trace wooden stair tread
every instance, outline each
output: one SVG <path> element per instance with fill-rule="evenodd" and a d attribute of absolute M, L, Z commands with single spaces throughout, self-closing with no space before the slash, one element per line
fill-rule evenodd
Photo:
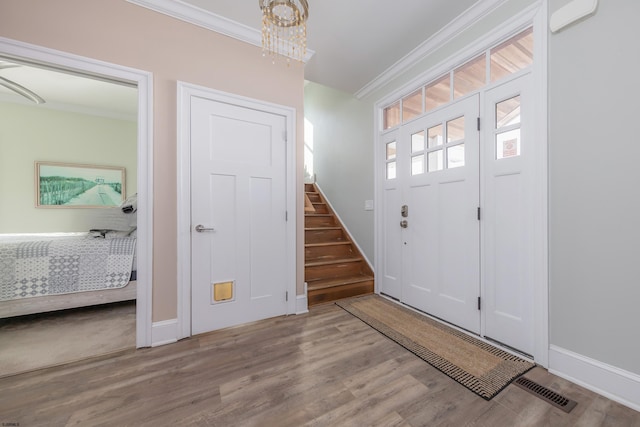
<path fill-rule="evenodd" d="M 305 247 L 325 247 L 339 245 L 349 245 L 352 243 L 349 241 L 336 241 L 334 242 L 313 243 L 311 243 L 305 244 Z"/>
<path fill-rule="evenodd" d="M 330 288 L 345 285 L 368 281 L 373 281 L 374 277 L 367 275 L 360 275 L 356 276 L 353 276 L 342 278 L 320 279 L 312 281 L 307 282 L 307 290 L 311 291 Z"/>
<path fill-rule="evenodd" d="M 333 217 L 333 215 L 332 214 L 324 213 L 306 213 L 305 216 L 310 217 Z"/>
<path fill-rule="evenodd" d="M 352 263 L 364 261 L 360 258 L 343 258 L 341 259 L 336 259 L 330 260 L 305 263 L 305 267 L 312 267 L 328 265 L 337 264 L 348 263 Z"/>
<path fill-rule="evenodd" d="M 305 231 L 314 231 L 333 230 L 341 230 L 341 227 L 331 226 L 329 227 L 319 227 L 305 228 Z"/>

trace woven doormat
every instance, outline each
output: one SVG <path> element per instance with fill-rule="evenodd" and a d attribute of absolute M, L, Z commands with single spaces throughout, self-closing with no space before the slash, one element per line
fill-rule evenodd
<path fill-rule="evenodd" d="M 420 314 L 412 311 L 376 295 L 337 301 L 337 305 L 413 353 L 448 376 L 488 401 L 496 395 L 516 378 L 534 367 L 533 363 L 504 351 Z"/>

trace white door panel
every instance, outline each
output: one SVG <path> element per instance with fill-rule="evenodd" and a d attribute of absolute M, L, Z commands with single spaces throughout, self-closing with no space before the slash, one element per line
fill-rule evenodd
<path fill-rule="evenodd" d="M 532 233 L 534 219 L 532 169 L 533 151 L 529 128 L 532 102 L 529 98 L 529 76 L 526 75 L 487 91 L 485 102 L 487 117 L 484 133 L 482 189 L 484 201 L 483 206 L 484 211 L 482 224 L 483 246 L 484 335 L 528 354 L 534 354 L 533 296 Z M 507 116 L 510 109 L 514 111 L 509 118 L 501 122 L 500 116 Z"/>
<path fill-rule="evenodd" d="M 287 260 L 286 227 L 286 143 L 284 139 L 286 119 L 279 115 L 200 98 L 192 98 L 191 114 L 192 258 L 192 333 L 196 334 L 286 313 Z M 218 300 L 214 298 L 214 284 L 221 284 L 232 282 L 230 295 L 220 294 Z M 197 224 L 214 230 L 197 232 L 194 228 Z"/>
<path fill-rule="evenodd" d="M 480 333 L 480 317 L 477 307 L 479 292 L 479 226 L 477 218 L 477 209 L 479 201 L 479 183 L 478 166 L 479 162 L 478 135 L 476 123 L 479 112 L 478 96 L 472 96 L 413 122 L 401 129 L 398 150 L 398 180 L 402 190 L 403 203 L 408 205 L 408 227 L 402 231 L 402 254 L 403 270 L 402 302 L 476 333 Z M 443 139 L 439 145 L 428 146 L 429 130 L 441 126 Z M 454 167 L 452 151 L 464 147 L 463 166 Z M 411 169 L 412 160 L 423 155 L 427 166 L 423 172 Z M 430 170 L 428 159 L 431 152 L 441 156 L 443 161 Z M 425 150 L 419 150 L 420 144 L 411 144 L 416 135 L 425 140 Z M 398 226 L 401 219 L 398 206 L 396 216 L 389 226 Z M 462 125 L 454 130 L 453 122 Z"/>

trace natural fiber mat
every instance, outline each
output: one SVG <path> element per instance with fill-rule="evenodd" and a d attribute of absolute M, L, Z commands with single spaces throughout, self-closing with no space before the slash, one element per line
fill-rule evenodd
<path fill-rule="evenodd" d="M 490 400 L 515 379 L 535 366 L 533 363 L 504 351 L 459 331 L 376 295 L 337 301 L 337 305 L 413 353 L 448 376 L 485 399 Z"/>

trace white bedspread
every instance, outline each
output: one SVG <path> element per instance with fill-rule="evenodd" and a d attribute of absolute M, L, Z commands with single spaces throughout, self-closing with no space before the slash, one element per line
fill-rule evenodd
<path fill-rule="evenodd" d="M 95 238 L 85 233 L 68 233 L 56 235 L 0 235 L 0 301 L 6 300 L 107 289 L 120 288 L 127 285 L 131 274 L 136 241 L 135 237 Z"/>

